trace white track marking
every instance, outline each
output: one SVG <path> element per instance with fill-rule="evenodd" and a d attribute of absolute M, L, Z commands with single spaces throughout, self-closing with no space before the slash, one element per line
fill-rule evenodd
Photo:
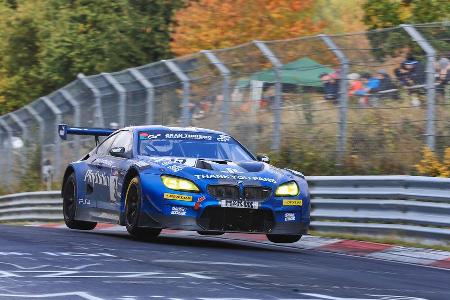
<path fill-rule="evenodd" d="M 84 292 L 68 292 L 66 293 L 61 293 L 41 294 L 34 294 L 30 295 L 24 294 L 0 294 L 0 297 L 5 297 L 26 298 L 50 298 L 55 297 L 74 296 L 78 296 L 84 299 L 89 300 L 105 300 L 104 298 L 100 298 L 89 294 Z"/>
<path fill-rule="evenodd" d="M 186 273 L 179 273 L 183 275 L 192 277 L 202 279 L 215 279 L 215 278 L 208 276 L 196 273 L 190 272 Z"/>
<path fill-rule="evenodd" d="M 260 264 L 240 263 L 227 262 L 215 261 L 201 261 L 181 260 L 173 260 L 163 259 L 159 259 L 157 260 L 152 260 L 152 262 L 159 263 L 175 263 L 192 264 L 213 265 L 227 265 L 234 266 L 255 267 L 260 267 L 269 268 L 272 266 Z"/>

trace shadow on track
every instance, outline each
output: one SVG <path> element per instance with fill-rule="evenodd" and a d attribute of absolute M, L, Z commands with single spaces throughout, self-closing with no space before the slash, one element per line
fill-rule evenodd
<path fill-rule="evenodd" d="M 255 251 L 280 252 L 291 253 L 303 253 L 305 250 L 286 245 L 269 244 L 251 241 L 232 239 L 228 239 L 224 237 L 216 236 L 169 236 L 163 234 L 154 239 L 146 241 L 135 240 L 133 237 L 125 233 L 92 231 L 93 232 L 74 231 L 85 234 L 92 234 L 102 236 L 107 236 L 138 243 L 139 244 L 153 244 L 199 248 L 213 248 L 242 250 Z"/>

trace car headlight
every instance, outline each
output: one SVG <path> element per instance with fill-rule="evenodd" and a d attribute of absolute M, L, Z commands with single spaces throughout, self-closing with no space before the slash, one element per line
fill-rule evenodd
<path fill-rule="evenodd" d="M 285 183 L 281 185 L 276 189 L 275 194 L 277 196 L 297 196 L 299 193 L 299 188 L 296 182 L 292 181 L 291 182 Z"/>
<path fill-rule="evenodd" d="M 200 191 L 198 187 L 191 181 L 189 180 L 171 176 L 162 175 L 161 178 L 164 185 L 168 188 L 173 190 L 184 191 L 194 192 L 198 192 Z"/>

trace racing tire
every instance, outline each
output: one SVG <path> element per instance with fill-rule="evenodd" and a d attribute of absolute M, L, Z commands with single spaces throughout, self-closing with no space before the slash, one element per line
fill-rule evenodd
<path fill-rule="evenodd" d="M 207 235 L 213 236 L 217 236 L 225 234 L 223 233 L 225 232 L 215 231 L 197 231 L 198 234 L 204 236 L 209 236 Z"/>
<path fill-rule="evenodd" d="M 63 196 L 63 211 L 64 221 L 67 227 L 71 229 L 84 230 L 91 230 L 95 228 L 97 224 L 96 222 L 92 222 L 86 221 L 75 220 L 75 218 L 77 207 L 76 198 L 77 200 L 76 184 L 76 180 L 73 172 L 68 178 L 64 185 Z"/>
<path fill-rule="evenodd" d="M 293 243 L 298 241 L 301 239 L 302 235 L 282 235 L 268 234 L 266 235 L 268 239 L 268 240 L 274 243 Z"/>
<path fill-rule="evenodd" d="M 141 186 L 140 184 L 139 177 L 134 177 L 130 182 L 127 188 L 125 199 L 125 222 L 126 228 L 130 235 L 135 238 L 139 240 L 151 240 L 157 237 L 160 233 L 162 229 L 158 229 L 138 227 L 141 208 L 142 196 Z"/>

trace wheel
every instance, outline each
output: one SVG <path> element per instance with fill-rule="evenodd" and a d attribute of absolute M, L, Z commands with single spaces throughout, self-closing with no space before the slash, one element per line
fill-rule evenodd
<path fill-rule="evenodd" d="M 302 235 L 280 235 L 268 234 L 266 235 L 268 239 L 268 240 L 274 243 L 293 243 L 298 241 L 301 239 Z"/>
<path fill-rule="evenodd" d="M 214 236 L 223 235 L 224 233 L 225 232 L 213 231 L 198 231 L 196 232 L 200 235 L 210 235 Z"/>
<path fill-rule="evenodd" d="M 162 229 L 158 229 L 146 228 L 138 227 L 139 222 L 139 218 L 141 207 L 141 188 L 139 178 L 135 176 L 130 182 L 128 186 L 125 198 L 125 222 L 126 228 L 130 235 L 137 239 L 144 240 L 149 240 L 157 237 L 160 233 Z"/>
<path fill-rule="evenodd" d="M 72 229 L 85 230 L 91 230 L 95 228 L 97 224 L 96 222 L 82 221 L 73 219 L 75 218 L 77 206 L 76 201 L 77 197 L 76 192 L 76 182 L 74 172 L 68 178 L 64 186 L 63 197 L 63 210 L 64 220 L 67 227 Z"/>

